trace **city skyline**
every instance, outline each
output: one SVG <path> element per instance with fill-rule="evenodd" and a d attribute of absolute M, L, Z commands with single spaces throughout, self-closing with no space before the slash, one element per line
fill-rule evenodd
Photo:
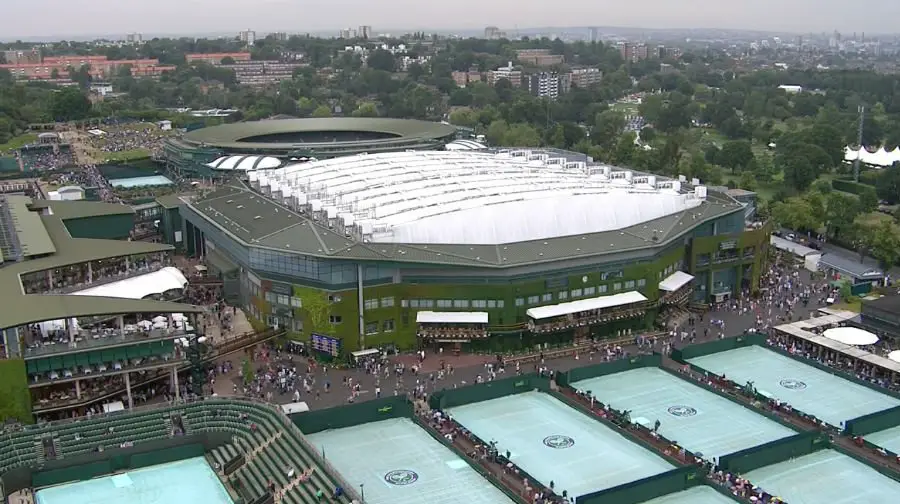
<path fill-rule="evenodd" d="M 421 30 L 428 31 L 478 30 L 490 25 L 502 28 L 605 26 L 653 29 L 726 29 L 800 33 L 840 31 L 844 32 L 891 33 L 896 31 L 893 20 L 900 16 L 900 3 L 895 0 L 858 0 L 852 13 L 835 0 L 797 0 L 791 3 L 769 0 L 742 2 L 714 0 L 685 0 L 675 3 L 662 0 L 644 0 L 639 9 L 613 1 L 562 0 L 551 5 L 538 0 L 495 0 L 489 3 L 459 0 L 451 4 L 436 4 L 440 16 L 423 14 L 421 2 L 410 0 L 384 0 L 374 3 L 357 0 L 259 0 L 251 3 L 232 0 L 157 0 L 151 3 L 115 2 L 108 0 L 34 0 L 26 3 L 12 3 L 4 9 L 8 19 L 18 19 L 3 35 L 6 39 L 110 36 L 136 32 L 162 36 L 230 33 L 250 29 L 262 33 L 278 31 L 327 33 L 361 25 L 373 25 L 375 33 Z M 33 16 L 37 12 L 52 12 L 53 16 Z"/>

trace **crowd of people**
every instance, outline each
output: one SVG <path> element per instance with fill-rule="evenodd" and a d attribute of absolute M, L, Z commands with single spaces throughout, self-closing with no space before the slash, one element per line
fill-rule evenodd
<path fill-rule="evenodd" d="M 162 139 L 166 136 L 166 132 L 155 125 L 148 123 L 142 123 L 135 126 L 122 126 L 103 130 L 104 134 L 89 135 L 88 145 L 101 152 L 111 153 L 124 152 L 140 149 L 146 149 L 152 151 L 160 148 Z"/>
<path fill-rule="evenodd" d="M 75 160 L 71 151 L 67 148 L 57 148 L 51 149 L 48 148 L 44 149 L 22 149 L 16 151 L 17 157 L 26 171 L 34 171 L 41 172 L 58 170 L 74 164 Z"/>

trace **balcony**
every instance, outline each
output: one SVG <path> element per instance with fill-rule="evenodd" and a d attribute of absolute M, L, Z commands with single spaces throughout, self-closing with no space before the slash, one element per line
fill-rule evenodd
<path fill-rule="evenodd" d="M 22 356 L 27 360 L 64 354 L 85 352 L 100 349 L 113 348 L 143 343 L 172 339 L 195 333 L 194 328 L 188 325 L 164 329 L 141 330 L 137 329 L 126 329 L 122 331 L 118 329 L 86 330 L 79 330 L 73 339 L 64 335 L 43 339 L 39 341 L 27 342 Z"/>

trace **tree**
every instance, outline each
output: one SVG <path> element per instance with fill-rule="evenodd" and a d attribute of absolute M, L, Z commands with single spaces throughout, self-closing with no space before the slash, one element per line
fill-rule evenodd
<path fill-rule="evenodd" d="M 834 238 L 845 237 L 845 234 L 852 230 L 855 220 L 860 212 L 860 203 L 851 195 L 836 191 L 831 191 L 826 198 L 826 207 L 825 222 L 827 235 Z"/>
<path fill-rule="evenodd" d="M 332 117 L 332 112 L 330 108 L 326 105 L 320 105 L 312 112 L 311 117 L 316 118 L 325 118 Z"/>
<path fill-rule="evenodd" d="M 254 378 L 254 374 L 252 366 L 249 359 L 245 358 L 242 362 L 241 373 L 244 386 L 249 386 L 253 382 Z"/>
<path fill-rule="evenodd" d="M 63 122 L 67 121 L 85 119 L 90 113 L 91 107 L 91 103 L 87 97 L 80 89 L 73 87 L 67 87 L 56 91 L 51 95 L 50 106 L 51 115 L 55 121 Z"/>
<path fill-rule="evenodd" d="M 351 115 L 354 117 L 378 117 L 378 110 L 376 104 L 372 102 L 363 102 L 359 104 L 357 109 L 353 111 Z"/>
<path fill-rule="evenodd" d="M 881 268 L 886 271 L 900 260 L 900 227 L 889 219 L 880 219 L 874 224 L 861 224 L 861 228 L 865 231 L 861 235 L 862 242 L 872 256 L 878 261 Z"/>
<path fill-rule="evenodd" d="M 225 56 L 225 57 L 221 59 L 220 64 L 223 65 L 233 65 L 236 63 L 234 59 L 230 56 Z"/>
<path fill-rule="evenodd" d="M 780 225 L 796 231 L 817 230 L 821 225 L 820 216 L 816 215 L 814 208 L 806 199 L 799 197 L 793 197 L 781 202 L 776 203 L 772 209 L 772 215 L 776 222 Z"/>
<path fill-rule="evenodd" d="M 741 175 L 738 185 L 739 188 L 750 191 L 755 191 L 757 187 L 757 182 L 752 172 L 748 171 L 743 171 Z"/>
<path fill-rule="evenodd" d="M 798 154 L 792 153 L 776 158 L 777 162 L 784 174 L 784 181 L 791 187 L 801 192 L 805 190 L 817 177 L 816 171 L 808 159 Z"/>
<path fill-rule="evenodd" d="M 591 138 L 592 142 L 605 150 L 611 149 L 616 143 L 621 133 L 625 126 L 625 116 L 619 112 L 610 109 L 596 114 L 593 127 L 591 131 Z"/>
<path fill-rule="evenodd" d="M 894 163 L 891 167 L 887 168 L 878 178 L 876 189 L 877 196 L 881 199 L 892 205 L 900 202 L 900 163 Z"/>
<path fill-rule="evenodd" d="M 875 188 L 864 186 L 857 195 L 859 202 L 861 212 L 868 213 L 875 211 L 878 207 L 878 197 Z"/>
<path fill-rule="evenodd" d="M 478 123 L 478 116 L 472 108 L 463 107 L 450 112 L 449 121 L 452 125 L 474 128 Z"/>
<path fill-rule="evenodd" d="M 396 65 L 396 61 L 394 55 L 389 51 L 379 48 L 372 52 L 369 56 L 366 62 L 367 66 L 372 69 L 388 72 L 394 72 Z"/>
<path fill-rule="evenodd" d="M 726 142 L 716 157 L 717 164 L 729 169 L 734 173 L 746 167 L 754 158 L 750 142 L 745 140 L 735 140 Z"/>

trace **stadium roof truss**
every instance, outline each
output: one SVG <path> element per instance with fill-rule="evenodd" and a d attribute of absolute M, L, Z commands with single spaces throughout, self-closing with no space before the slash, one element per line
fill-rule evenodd
<path fill-rule="evenodd" d="M 678 181 L 557 156 L 545 151 L 509 150 L 498 152 L 413 152 L 353 156 L 288 166 L 248 175 L 256 193 L 243 186 L 223 187 L 190 207 L 245 244 L 323 257 L 502 267 L 660 246 L 704 221 L 743 209 L 739 202 L 721 193 L 706 194 L 705 187 L 686 188 Z"/>

